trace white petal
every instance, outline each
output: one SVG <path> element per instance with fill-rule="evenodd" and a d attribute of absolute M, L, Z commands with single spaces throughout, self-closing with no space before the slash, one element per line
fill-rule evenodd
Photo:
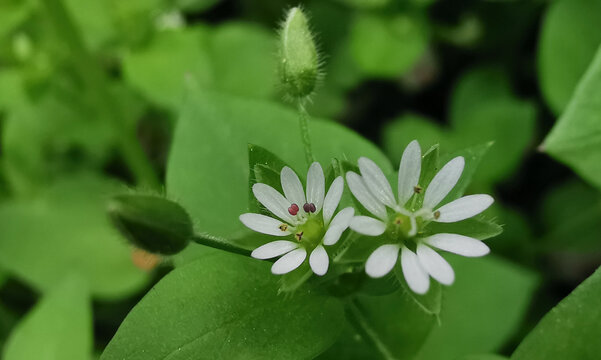
<path fill-rule="evenodd" d="M 347 183 L 352 193 L 357 200 L 370 212 L 378 217 L 382 219 L 386 219 L 387 215 L 385 206 L 372 195 L 367 188 L 364 183 L 363 179 L 357 174 L 353 172 L 347 172 L 346 177 Z"/>
<path fill-rule="evenodd" d="M 456 184 L 460 177 L 464 169 L 465 161 L 463 157 L 459 156 L 449 161 L 435 176 L 429 184 L 424 197 L 423 207 L 431 209 L 440 203 Z"/>
<path fill-rule="evenodd" d="M 371 277 L 376 278 L 383 277 L 391 271 L 395 265 L 398 257 L 400 246 L 395 244 L 389 244 L 378 247 L 369 257 L 365 266 L 366 273 Z"/>
<path fill-rule="evenodd" d="M 316 213 L 320 211 L 322 207 L 324 198 L 325 190 L 325 179 L 323 171 L 321 165 L 317 162 L 313 162 L 310 167 L 307 176 L 307 189 L 306 193 L 307 203 L 313 203 L 316 208 Z"/>
<path fill-rule="evenodd" d="M 296 173 L 290 168 L 286 166 L 282 170 L 280 175 L 282 188 L 284 192 L 285 197 L 292 203 L 297 204 L 300 208 L 304 205 L 306 201 L 304 192 L 302 184 Z"/>
<path fill-rule="evenodd" d="M 417 254 L 419 262 L 424 269 L 435 279 L 441 283 L 447 285 L 454 283 L 454 272 L 453 270 L 446 260 L 435 251 L 428 246 L 421 243 L 417 245 Z"/>
<path fill-rule="evenodd" d="M 405 247 L 403 247 L 401 251 L 401 264 L 403 273 L 408 285 L 414 293 L 424 294 L 428 291 L 430 282 L 428 274 L 422 267 L 419 262 L 416 254 L 412 251 Z"/>
<path fill-rule="evenodd" d="M 326 226 L 330 222 L 331 218 L 338 206 L 343 192 L 344 186 L 344 182 L 343 178 L 339 175 L 332 183 L 325 197 L 323 207 L 323 219 Z"/>
<path fill-rule="evenodd" d="M 286 221 L 286 222 L 295 224 L 296 220 L 287 212 L 291 204 L 288 200 L 275 189 L 268 185 L 260 183 L 255 183 L 252 188 L 254 194 L 257 200 L 266 208 L 276 216 Z"/>
<path fill-rule="evenodd" d="M 306 257 L 307 253 L 304 248 L 298 248 L 283 256 L 275 262 L 271 268 L 271 273 L 278 275 L 285 274 L 294 270 L 300 266 L 304 261 Z"/>
<path fill-rule="evenodd" d="M 371 193 L 381 202 L 393 208 L 397 205 L 390 185 L 382 170 L 371 160 L 365 157 L 361 157 L 358 161 L 360 171 L 365 184 Z"/>
<path fill-rule="evenodd" d="M 413 194 L 419 181 L 421 170 L 421 151 L 420 146 L 417 140 L 413 140 L 404 150 L 400 163 L 398 177 L 398 191 L 399 205 L 404 206 Z"/>
<path fill-rule="evenodd" d="M 339 239 L 343 232 L 349 227 L 350 223 L 353 218 L 354 214 L 354 208 L 348 207 L 339 212 L 334 218 L 328 228 L 324 236 L 323 241 L 323 245 L 332 245 L 336 243 Z"/>
<path fill-rule="evenodd" d="M 246 226 L 252 230 L 261 233 L 269 235 L 280 236 L 287 235 L 291 233 L 288 229 L 289 225 L 283 223 L 279 220 L 260 214 L 250 213 L 247 213 L 240 215 L 239 220 Z"/>
<path fill-rule="evenodd" d="M 328 255 L 326 251 L 323 246 L 319 245 L 312 252 L 309 259 L 309 263 L 311 268 L 316 275 L 322 276 L 327 272 L 329 264 L 329 260 Z"/>
<path fill-rule="evenodd" d="M 495 200 L 490 196 L 485 194 L 479 194 L 477 195 L 469 195 L 455 200 L 445 205 L 438 209 L 440 213 L 439 217 L 434 219 L 434 221 L 446 223 L 455 222 L 470 218 L 486 210 Z"/>
<path fill-rule="evenodd" d="M 468 257 L 476 257 L 483 256 L 489 253 L 490 251 L 489 247 L 482 241 L 466 236 L 456 234 L 440 233 L 441 234 L 436 234 L 423 239 L 424 242 L 439 249 Z"/>
<path fill-rule="evenodd" d="M 378 236 L 383 234 L 386 229 L 386 224 L 379 220 L 370 217 L 364 216 L 356 216 L 352 218 L 350 224 L 350 228 L 355 231 L 361 234 L 371 236 Z"/>
<path fill-rule="evenodd" d="M 253 251 L 250 255 L 254 258 L 261 259 L 268 259 L 282 255 L 291 251 L 298 248 L 298 244 L 290 241 L 282 240 L 274 241 L 261 246 Z"/>

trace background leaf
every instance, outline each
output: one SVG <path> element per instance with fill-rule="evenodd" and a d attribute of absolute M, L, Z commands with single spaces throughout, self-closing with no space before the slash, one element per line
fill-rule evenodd
<path fill-rule="evenodd" d="M 303 359 L 315 357 L 333 343 L 343 327 L 343 316 L 342 305 L 338 300 L 301 288 L 293 295 L 278 295 L 277 278 L 269 272 L 269 264 L 250 258 L 220 253 L 214 253 L 175 270 L 162 279 L 130 313 L 101 357 L 102 360 L 121 359 L 188 359 L 197 357 L 230 359 L 242 357 L 252 359 L 268 358 L 287 359 Z"/>
<path fill-rule="evenodd" d="M 92 351 L 92 314 L 90 301 L 85 281 L 76 276 L 70 276 L 59 283 L 36 305 L 16 327 L 6 344 L 2 359 L 9 360 L 38 359 L 43 360 L 68 359 L 89 359 Z"/>

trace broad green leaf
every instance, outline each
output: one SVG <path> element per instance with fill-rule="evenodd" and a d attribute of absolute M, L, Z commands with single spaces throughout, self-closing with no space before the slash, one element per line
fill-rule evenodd
<path fill-rule="evenodd" d="M 337 342 L 318 359 L 411 359 L 418 351 L 432 329 L 435 325 L 435 318 L 426 314 L 405 294 L 400 291 L 389 295 L 381 296 L 358 295 L 347 307 L 347 317 L 351 326 L 347 327 Z"/>
<path fill-rule="evenodd" d="M 85 281 L 77 277 L 71 276 L 58 283 L 25 317 L 16 327 L 7 342 L 3 354 L 3 360 L 21 360 L 28 359 L 45 360 L 68 359 L 89 359 L 91 355 L 93 339 L 92 332 L 92 312 L 90 300 Z"/>
<path fill-rule="evenodd" d="M 566 109 L 543 143 L 542 149 L 553 157 L 569 166 L 577 173 L 586 180 L 601 189 L 601 61 L 601 47 L 590 66 L 579 83 L 577 88 Z"/>
<path fill-rule="evenodd" d="M 536 125 L 536 109 L 532 103 L 508 98 L 494 98 L 486 102 L 474 103 L 472 108 L 458 114 L 451 121 L 453 128 L 453 135 L 452 140 L 455 144 L 455 150 L 491 141 L 494 143 L 478 170 L 474 176 L 474 182 L 486 184 L 495 183 L 505 179 L 513 173 L 522 161 L 528 147 L 533 145 Z"/>
<path fill-rule="evenodd" d="M 572 97 L 577 85 L 593 58 L 601 41 L 601 34 L 598 30 L 598 25 L 601 20 L 601 0 L 561 0 L 549 2 L 542 26 L 538 51 L 538 77 L 541 89 L 547 103 L 557 115 L 561 114 Z M 573 40 L 576 35 L 577 41 Z"/>
<path fill-rule="evenodd" d="M 338 300 L 303 288 L 285 296 L 278 294 L 277 278 L 269 272 L 269 264 L 241 256 L 221 253 L 205 256 L 196 261 L 175 269 L 158 283 L 129 314 L 102 355 L 101 360 L 124 359 L 171 359 L 214 358 L 230 359 L 242 357 L 248 359 L 306 359 L 314 357 L 331 345 L 341 331 L 344 321 L 342 305 Z"/>
<path fill-rule="evenodd" d="M 536 360 L 540 359 L 549 360 L 577 359 L 588 360 L 598 359 L 601 349 L 599 338 L 601 331 L 601 325 L 599 321 L 601 317 L 601 269 L 597 269 L 597 271 L 580 285 L 545 316 L 523 341 L 518 347 L 511 357 L 512 360 Z"/>
<path fill-rule="evenodd" d="M 449 119 L 458 119 L 475 107 L 482 103 L 490 101 L 492 99 L 512 99 L 511 89 L 507 74 L 498 67 L 486 66 L 471 69 L 462 75 L 457 82 L 451 96 L 450 102 Z"/>
<path fill-rule="evenodd" d="M 5 38 L 3 37 L 25 20 L 30 14 L 36 2 L 29 0 L 5 0 L 0 3 L 0 39 Z"/>
<path fill-rule="evenodd" d="M 214 79 L 214 89 L 236 95 L 259 98 L 271 98 L 275 93 L 277 81 L 276 72 L 277 65 L 276 46 L 276 39 L 271 32 L 259 26 L 240 22 L 231 22 L 220 26 L 212 30 L 209 48 Z"/>
<path fill-rule="evenodd" d="M 89 0 L 84 2 L 77 0 L 63 0 L 66 9 L 73 20 L 88 49 L 92 50 L 96 50 L 106 45 L 110 41 L 114 39 L 117 35 L 108 1 L 104 0 Z"/>
<path fill-rule="evenodd" d="M 75 273 L 82 277 L 94 295 L 104 298 L 112 298 L 124 295 L 136 290 L 146 282 L 146 274 L 134 266 L 130 258 L 130 248 L 111 225 L 105 213 L 105 199 L 118 189 L 114 184 L 91 176 L 74 176 L 67 180 L 58 181 L 54 186 L 45 190 L 34 199 L 14 200 L 0 204 L 0 266 L 36 289 L 44 292 L 54 287 L 68 274 Z"/>
<path fill-rule="evenodd" d="M 456 360 L 508 360 L 508 358 L 500 355 L 492 354 L 472 354 L 474 355 L 469 355 L 465 356 L 455 359 Z"/>
<path fill-rule="evenodd" d="M 167 192 L 184 206 L 196 223 L 197 230 L 211 235 L 229 239 L 239 237 L 247 233 L 237 217 L 248 210 L 248 182 L 249 176 L 247 148 L 249 143 L 261 146 L 276 154 L 299 174 L 305 174 L 307 168 L 295 113 L 281 106 L 271 103 L 252 100 L 245 100 L 207 92 L 192 92 L 189 97 L 192 101 L 185 105 L 175 134 L 167 169 Z M 347 159 L 355 163 L 360 156 L 367 156 L 380 165 L 386 172 L 390 172 L 391 166 L 377 148 L 354 133 L 334 123 L 310 119 L 310 129 L 315 156 L 325 169 L 333 158 Z M 257 245 L 246 241 L 240 245 L 252 248 Z"/>
<path fill-rule="evenodd" d="M 468 354 L 492 352 L 497 350 L 507 342 L 518 328 L 526 311 L 537 283 L 536 276 L 531 272 L 505 261 L 489 256 L 482 258 L 465 258 L 457 256 L 446 256 L 455 271 L 456 279 L 454 284 L 444 289 L 440 325 L 433 328 L 415 359 L 423 360 L 430 359 L 451 359 Z"/>
<path fill-rule="evenodd" d="M 427 293 L 422 295 L 414 293 L 409 287 L 403 274 L 399 260 L 394 269 L 394 274 L 397 281 L 401 286 L 400 292 L 406 297 L 412 300 L 419 308 L 422 311 L 426 314 L 438 317 L 442 307 L 442 286 L 436 282 L 432 282 Z"/>
<path fill-rule="evenodd" d="M 595 189 L 575 180 L 554 188 L 547 194 L 542 206 L 542 219 L 545 225 L 544 247 L 549 251 L 561 251 L 594 252 L 601 249 L 601 197 Z"/>
<path fill-rule="evenodd" d="M 144 48 L 130 52 L 123 60 L 123 70 L 126 81 L 137 89 L 144 95 L 154 102 L 170 109 L 177 109 L 184 100 L 184 95 L 188 87 L 205 86 L 213 81 L 213 76 L 210 65 L 210 57 L 208 53 L 209 35 L 209 30 L 201 25 L 183 29 L 172 30 L 156 33 L 151 42 Z"/>
<path fill-rule="evenodd" d="M 351 27 L 350 42 L 351 55 L 360 69 L 365 75 L 375 77 L 398 77 L 410 69 L 416 62 L 426 49 L 428 41 L 428 37 L 425 26 L 419 17 L 410 14 L 379 15 L 362 12 L 357 15 Z"/>

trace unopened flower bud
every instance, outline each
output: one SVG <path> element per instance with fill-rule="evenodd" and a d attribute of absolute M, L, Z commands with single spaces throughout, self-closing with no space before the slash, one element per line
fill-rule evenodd
<path fill-rule="evenodd" d="M 110 201 L 108 207 L 108 213 L 113 222 L 123 235 L 136 246 L 149 252 L 169 255 L 178 253 L 186 247 L 193 234 L 193 228 L 191 220 L 186 211 L 178 204 L 162 197 L 150 195 L 127 194 L 113 197 Z"/>
<path fill-rule="evenodd" d="M 315 42 L 312 34 L 309 28 L 308 19 L 300 7 L 294 7 L 288 11 L 280 33 L 280 78 L 285 94 L 294 99 L 301 99 L 310 95 L 314 90 L 320 76 L 320 66 L 319 58 Z"/>

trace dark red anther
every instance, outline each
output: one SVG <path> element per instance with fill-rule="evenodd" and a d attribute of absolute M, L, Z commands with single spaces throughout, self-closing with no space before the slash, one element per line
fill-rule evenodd
<path fill-rule="evenodd" d="M 316 206 L 312 203 L 305 203 L 303 206 L 304 211 L 308 213 L 314 213 L 316 210 Z"/>
<path fill-rule="evenodd" d="M 299 206 L 297 204 L 293 204 L 288 208 L 288 212 L 293 216 L 297 215 L 297 214 L 299 210 Z"/>

